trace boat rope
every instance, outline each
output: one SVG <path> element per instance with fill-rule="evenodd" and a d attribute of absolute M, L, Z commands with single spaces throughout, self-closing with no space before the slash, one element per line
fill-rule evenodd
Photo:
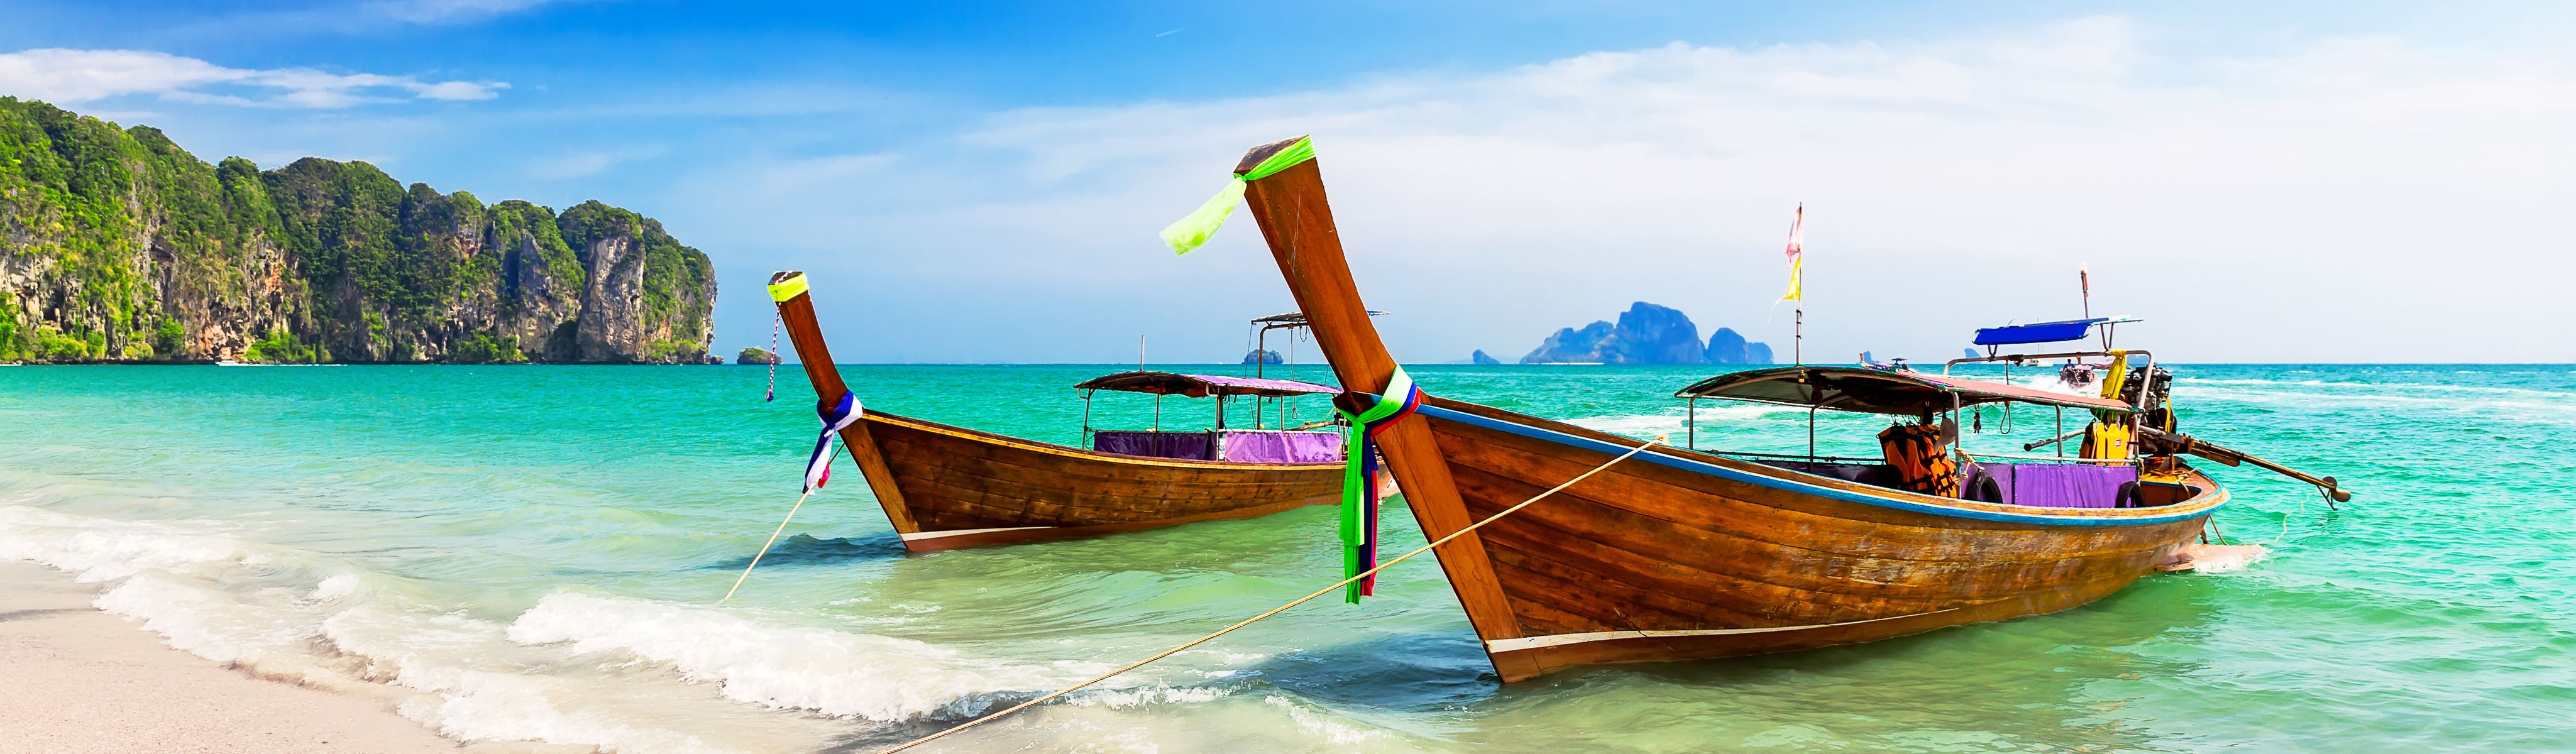
<path fill-rule="evenodd" d="M 2304 515 L 2305 507 L 2305 499 L 2302 495 L 2298 511 L 2294 514 L 2285 516 L 2282 523 L 2282 532 L 2269 544 L 2276 545 L 2285 539 L 2290 526 L 2290 522 L 2294 515 Z M 2328 501 L 2332 500 L 2330 493 L 2326 492 L 2324 488 L 2319 488 L 2317 492 Z"/>
<path fill-rule="evenodd" d="M 778 539 L 801 506 L 811 495 L 813 490 L 809 489 L 802 494 L 771 536 L 755 555 L 724 596 L 717 601 L 720 603 L 729 600 L 746 580 L 748 576 Z"/>
<path fill-rule="evenodd" d="M 1666 442 L 1668 435 L 1658 436 L 1571 479 L 1428 544 L 1297 599 L 1211 633 L 1108 672 L 994 713 L 882 750 L 878 754 L 892 754 L 951 735 L 1087 687 L 1186 650 L 1361 581 L 1397 564 L 1447 543 L 1553 495 L 1649 448 Z"/>
<path fill-rule="evenodd" d="M 853 393 L 845 393 L 836 401 L 818 403 L 817 412 L 823 425 L 808 464 L 800 497 L 768 540 L 757 553 L 719 603 L 729 600 L 781 535 L 803 503 L 828 482 L 831 462 L 837 453 L 835 439 L 839 432 L 859 422 L 864 417 L 864 409 Z"/>
<path fill-rule="evenodd" d="M 783 315 L 774 310 L 773 315 L 773 326 L 771 346 L 767 354 L 768 368 L 768 386 L 765 395 L 764 402 L 771 402 L 775 400 L 775 388 L 777 368 L 781 360 L 779 353 L 780 328 Z"/>

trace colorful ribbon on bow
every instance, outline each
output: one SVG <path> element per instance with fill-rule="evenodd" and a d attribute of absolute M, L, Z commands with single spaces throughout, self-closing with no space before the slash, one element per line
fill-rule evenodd
<path fill-rule="evenodd" d="M 1225 187 L 1195 211 L 1166 227 L 1160 234 L 1161 238 L 1176 254 L 1187 254 L 1205 243 L 1223 224 L 1243 198 L 1249 181 L 1265 178 L 1315 157 L 1311 137 L 1300 137 L 1296 143 L 1266 159 L 1247 172 L 1235 174 Z"/>
<path fill-rule="evenodd" d="M 828 403 L 818 402 L 817 409 L 824 427 L 819 436 L 813 453 L 809 460 L 802 492 L 809 493 L 824 486 L 830 476 L 830 465 L 834 455 L 833 442 L 839 431 L 857 422 L 863 416 L 863 407 L 853 393 L 844 393 L 837 402 Z"/>
<path fill-rule="evenodd" d="M 1345 578 L 1351 577 L 1376 567 L 1379 538 L 1378 462 L 1373 435 L 1416 411 L 1424 395 L 1401 366 L 1396 368 L 1387 387 L 1375 404 L 1356 414 L 1336 408 L 1350 424 L 1346 432 L 1344 485 L 1339 531 L 1344 547 Z M 1364 594 L 1373 596 L 1374 576 L 1346 586 L 1346 602 L 1356 605 Z"/>

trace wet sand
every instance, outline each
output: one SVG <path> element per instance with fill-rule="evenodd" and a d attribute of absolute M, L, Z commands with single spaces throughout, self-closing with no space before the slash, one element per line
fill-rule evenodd
<path fill-rule="evenodd" d="M 66 574 L 23 562 L 0 562 L 0 754 L 67 754 L 87 752 L 323 752 L 405 754 L 413 752 L 489 752 L 525 749 L 484 745 L 462 746 L 393 711 L 393 702 L 263 679 L 164 645 L 158 635 L 92 606 L 97 585 L 77 584 Z"/>

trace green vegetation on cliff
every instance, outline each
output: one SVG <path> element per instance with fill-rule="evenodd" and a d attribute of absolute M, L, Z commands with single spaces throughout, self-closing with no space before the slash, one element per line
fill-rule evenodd
<path fill-rule="evenodd" d="M 125 128 L 38 102 L 0 97 L 0 320 L 0 362 L 189 359 L 508 362 L 527 361 L 694 362 L 706 359 L 715 289 L 709 258 L 674 239 L 650 218 L 592 200 L 561 213 L 519 199 L 488 206 L 467 191 L 442 194 L 422 183 L 404 185 L 369 163 L 306 158 L 268 172 L 237 156 L 210 166 L 150 127 Z"/>

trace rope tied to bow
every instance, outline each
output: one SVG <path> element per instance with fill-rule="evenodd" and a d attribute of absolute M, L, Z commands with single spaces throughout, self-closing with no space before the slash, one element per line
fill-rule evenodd
<path fill-rule="evenodd" d="M 783 533 L 804 502 L 829 481 L 831 461 L 837 454 L 834 442 L 840 431 L 858 422 L 864 415 L 864 409 L 853 393 L 845 393 L 835 401 L 817 402 L 817 412 L 823 425 L 812 455 L 809 459 L 802 489 L 798 500 L 719 602 L 727 601 L 735 594 Z"/>

